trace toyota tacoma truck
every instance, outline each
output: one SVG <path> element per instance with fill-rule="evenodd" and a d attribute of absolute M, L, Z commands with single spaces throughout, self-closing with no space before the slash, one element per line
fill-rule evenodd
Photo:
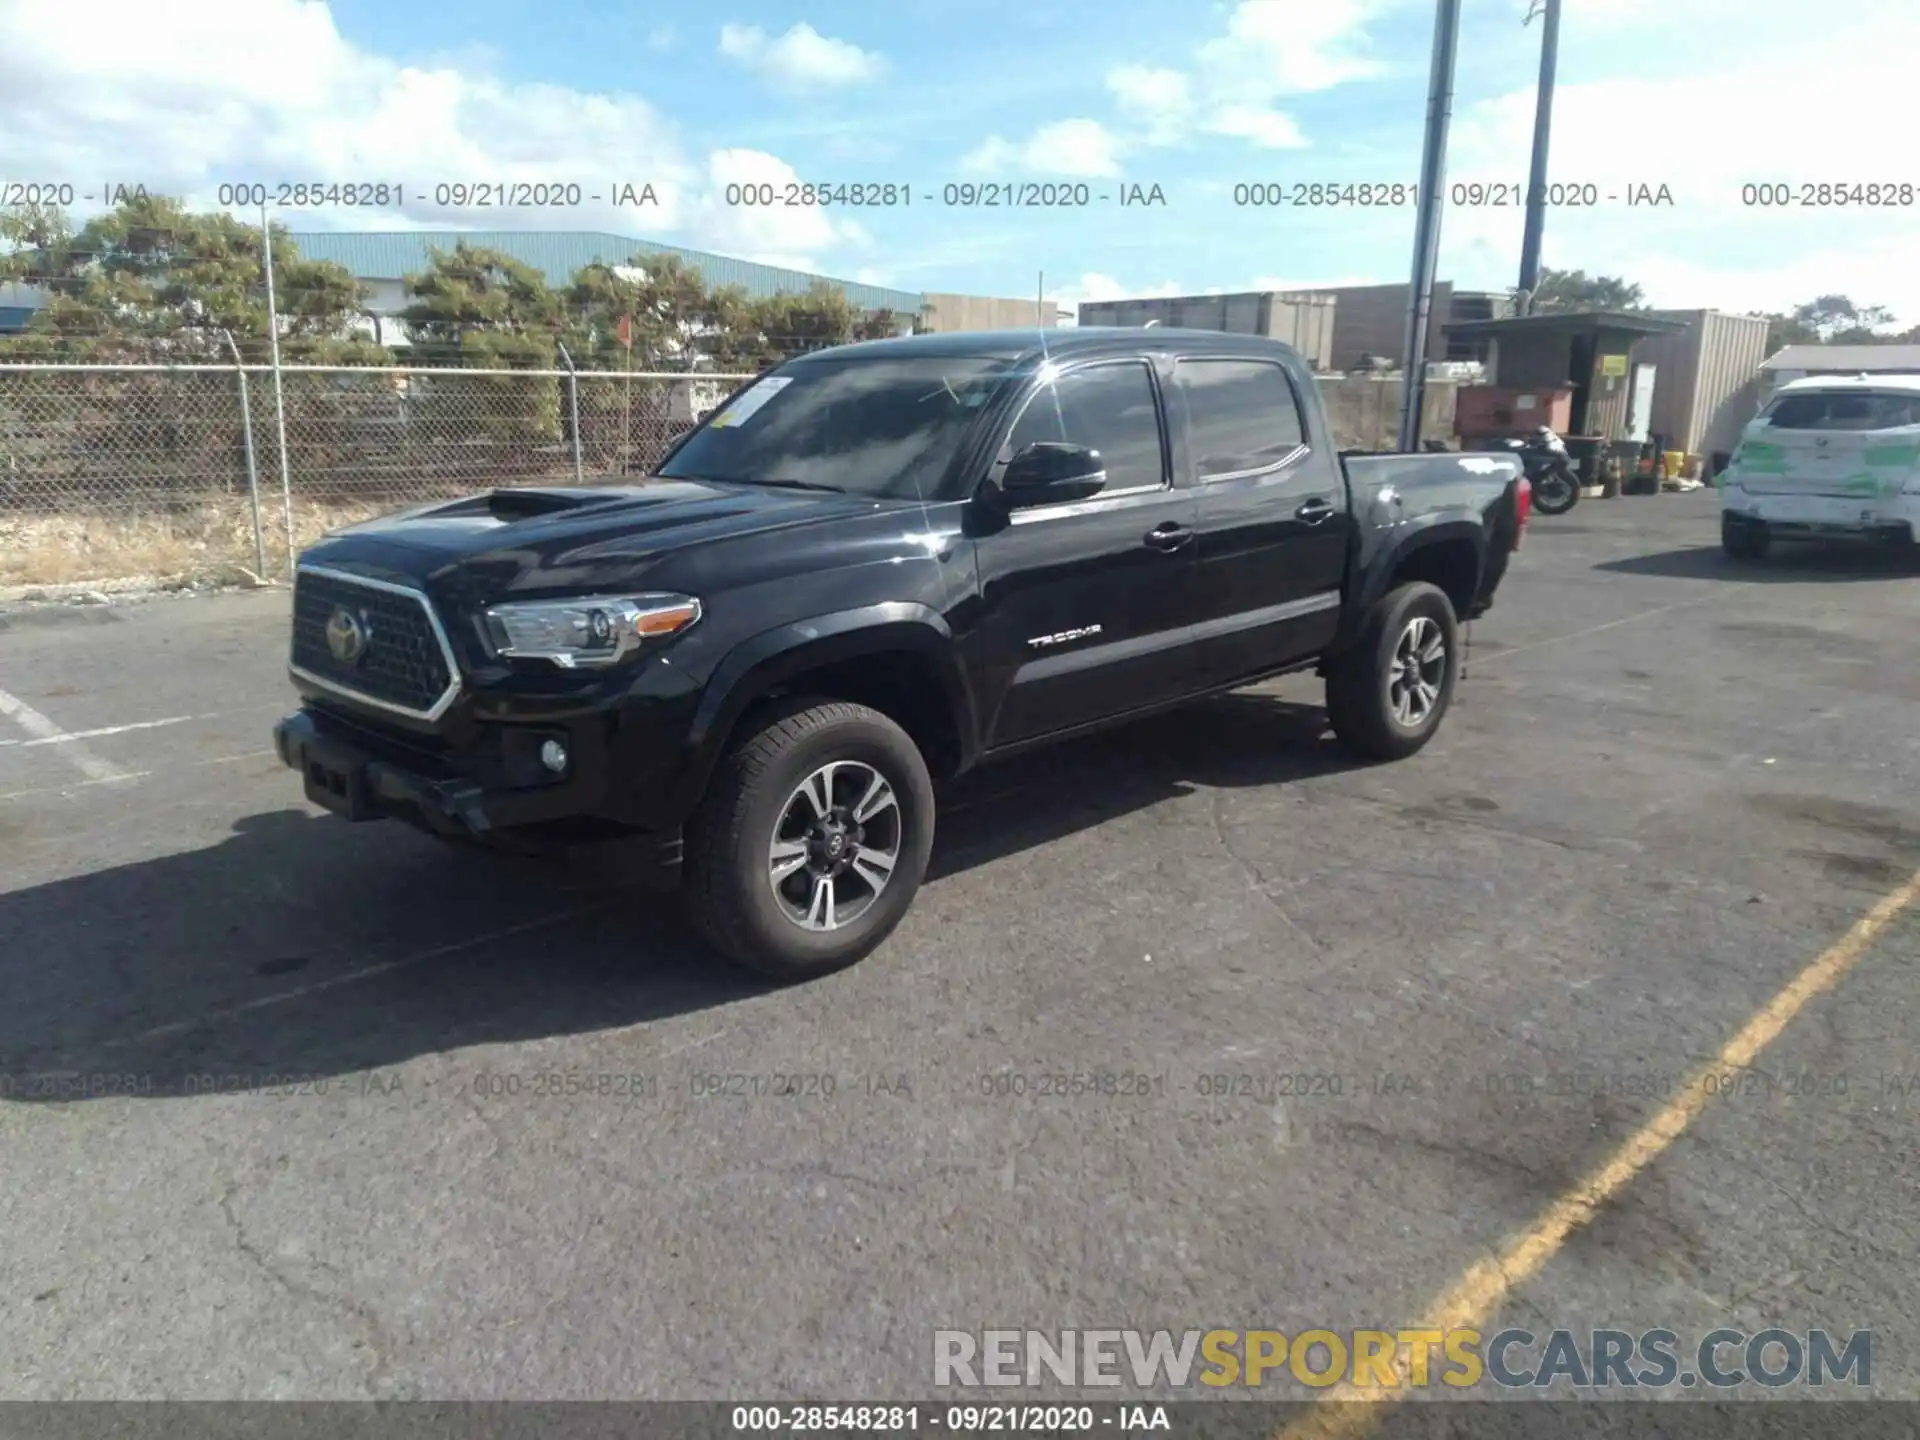
<path fill-rule="evenodd" d="M 1462 669 L 1461 625 L 1487 610 L 1528 519 L 1527 485 L 1512 455 L 1339 453 L 1312 374 L 1289 346 L 1258 338 L 1151 328 L 926 335 L 840 346 L 792 360 L 743 385 L 641 478 L 609 484 L 508 489 L 425 506 L 332 533 L 297 559 L 289 668 L 302 705 L 275 728 L 276 749 L 313 802 L 356 822 L 395 817 L 453 841 L 548 852 L 624 835 L 636 862 L 679 887 L 694 929 L 733 960 L 784 979 L 817 975 L 861 959 L 895 928 L 917 894 L 934 840 L 937 784 L 985 763 L 1207 695 L 1303 669 L 1322 675 L 1333 732 L 1357 756 L 1383 761 L 1413 755 L 1441 725 Z"/>

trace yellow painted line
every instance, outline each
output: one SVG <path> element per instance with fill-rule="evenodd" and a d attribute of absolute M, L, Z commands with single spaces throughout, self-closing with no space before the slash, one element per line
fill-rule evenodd
<path fill-rule="evenodd" d="M 1429 1306 L 1423 1324 L 1443 1330 L 1483 1329 L 1512 1291 L 1535 1276 L 1570 1238 L 1678 1139 L 1716 1098 L 1707 1089 L 1708 1078 L 1724 1071 L 1747 1069 L 1810 1001 L 1836 985 L 1887 926 L 1920 898 L 1920 871 L 1881 899 L 1841 938 L 1808 965 L 1726 1042 L 1713 1061 L 1696 1072 L 1682 1092 L 1619 1148 L 1609 1160 L 1553 1202 L 1526 1231 L 1510 1241 L 1495 1258 L 1477 1262 Z M 1370 1433 L 1385 1408 L 1409 1396 L 1407 1355 L 1396 1356 L 1395 1373 L 1404 1381 L 1398 1388 L 1358 1388 L 1346 1383 L 1323 1392 L 1315 1409 L 1279 1432 L 1276 1440 L 1355 1440 Z"/>

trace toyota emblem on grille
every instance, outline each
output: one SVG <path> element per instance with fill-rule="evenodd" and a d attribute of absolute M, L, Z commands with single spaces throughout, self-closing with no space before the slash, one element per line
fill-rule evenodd
<path fill-rule="evenodd" d="M 357 615 L 344 607 L 336 607 L 329 618 L 326 628 L 326 637 L 329 650 L 335 659 L 345 664 L 355 664 L 365 654 L 370 637 L 369 627 L 363 616 Z"/>

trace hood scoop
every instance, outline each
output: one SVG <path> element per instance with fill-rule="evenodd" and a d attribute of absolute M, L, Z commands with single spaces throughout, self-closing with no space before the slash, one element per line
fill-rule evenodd
<path fill-rule="evenodd" d="M 603 491 L 530 488 L 494 489 L 480 503 L 487 514 L 504 522 L 553 514 L 611 502 L 622 497 Z"/>

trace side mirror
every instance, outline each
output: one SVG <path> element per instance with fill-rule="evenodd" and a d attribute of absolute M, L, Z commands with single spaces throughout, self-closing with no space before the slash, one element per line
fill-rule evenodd
<path fill-rule="evenodd" d="M 1107 475 L 1099 453 L 1087 447 L 1057 442 L 1041 442 L 1029 445 L 1013 457 L 1000 480 L 1000 488 L 1008 507 L 1019 508 L 1075 501 L 1090 497 L 1105 487 Z"/>

